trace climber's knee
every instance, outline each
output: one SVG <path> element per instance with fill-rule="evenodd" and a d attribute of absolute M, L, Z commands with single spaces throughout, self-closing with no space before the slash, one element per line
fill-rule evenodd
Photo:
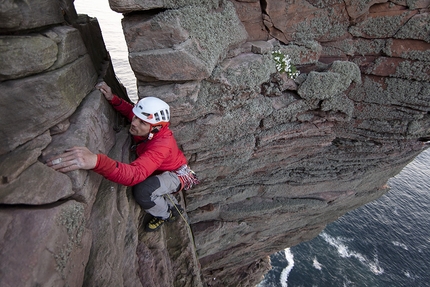
<path fill-rule="evenodd" d="M 160 188 L 160 182 L 157 176 L 151 176 L 142 182 L 134 186 L 133 187 L 133 195 L 137 203 L 144 209 L 149 209 L 156 205 L 155 204 L 152 200 L 152 196 L 153 192 L 159 188 Z"/>

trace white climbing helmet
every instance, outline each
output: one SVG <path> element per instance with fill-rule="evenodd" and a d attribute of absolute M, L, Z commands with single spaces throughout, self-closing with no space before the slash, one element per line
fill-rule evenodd
<path fill-rule="evenodd" d="M 140 118 L 140 119 L 153 125 L 159 125 L 166 126 L 170 119 L 170 108 L 168 104 L 162 100 L 158 98 L 154 97 L 145 97 L 138 101 L 138 103 L 134 106 L 132 110 L 136 117 Z"/>

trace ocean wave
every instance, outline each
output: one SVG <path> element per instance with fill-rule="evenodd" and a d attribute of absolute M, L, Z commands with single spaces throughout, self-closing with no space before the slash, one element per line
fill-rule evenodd
<path fill-rule="evenodd" d="M 287 287 L 288 285 L 288 278 L 289 274 L 293 268 L 294 266 L 294 257 L 292 253 L 291 252 L 290 248 L 288 248 L 284 250 L 285 257 L 288 263 L 288 265 L 282 271 L 280 277 L 280 282 L 282 287 Z"/>
<path fill-rule="evenodd" d="M 313 260 L 313 267 L 318 270 L 321 270 L 322 268 L 322 267 L 321 263 L 319 263 L 316 257 L 316 255 Z"/>
<path fill-rule="evenodd" d="M 408 247 L 403 243 L 396 241 L 392 241 L 392 243 L 395 247 L 396 246 L 403 248 L 404 250 L 408 250 Z"/>
<path fill-rule="evenodd" d="M 370 260 L 365 256 L 359 252 L 351 251 L 343 242 L 348 241 L 340 237 L 335 237 L 330 236 L 327 232 L 323 232 L 318 236 L 321 236 L 325 242 L 334 247 L 337 251 L 340 257 L 345 258 L 355 258 L 365 266 L 367 266 L 372 273 L 376 275 L 384 274 L 384 269 L 379 266 L 379 261 L 376 254 L 374 260 Z"/>

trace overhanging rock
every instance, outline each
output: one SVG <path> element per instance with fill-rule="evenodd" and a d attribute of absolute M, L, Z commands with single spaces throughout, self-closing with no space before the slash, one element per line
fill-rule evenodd
<path fill-rule="evenodd" d="M 191 6 L 173 10 L 167 10 L 152 17 L 144 14 L 140 15 L 125 16 L 123 23 L 127 44 L 130 48 L 129 60 L 138 80 L 145 82 L 156 81 L 170 81 L 201 80 L 209 76 L 219 60 L 225 57 L 229 49 L 244 42 L 247 37 L 247 32 L 239 20 L 231 3 L 227 2 L 224 6 L 217 10 L 212 10 L 204 6 Z M 136 29 L 136 21 L 144 21 L 138 26 L 145 27 L 150 27 L 150 29 Z"/>

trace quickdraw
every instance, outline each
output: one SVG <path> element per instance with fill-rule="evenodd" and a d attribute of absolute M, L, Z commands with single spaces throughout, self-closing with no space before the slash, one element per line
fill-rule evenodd
<path fill-rule="evenodd" d="M 181 182 L 182 187 L 181 190 L 188 190 L 192 188 L 194 186 L 200 183 L 200 182 L 195 172 L 191 170 L 188 166 L 189 165 L 184 165 L 175 171 Z"/>

